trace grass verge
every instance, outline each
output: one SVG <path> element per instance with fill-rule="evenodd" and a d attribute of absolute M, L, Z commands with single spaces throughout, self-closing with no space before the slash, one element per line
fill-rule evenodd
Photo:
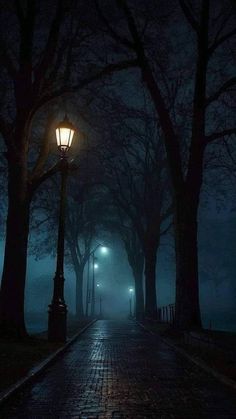
<path fill-rule="evenodd" d="M 37 335 L 34 335 L 20 341 L 12 339 L 0 339 L 0 392 L 6 389 L 23 377 L 29 372 L 29 370 L 38 364 L 62 346 L 63 346 L 63 343 L 52 343 L 47 341 L 47 333 L 44 332 Z M 72 320 L 68 325 L 68 337 L 70 338 L 89 323 L 87 320 L 79 321 Z"/>
<path fill-rule="evenodd" d="M 149 330 L 160 335 L 167 340 L 168 340 L 180 348 L 193 357 L 203 361 L 208 366 L 226 377 L 236 381 L 236 333 L 206 330 L 203 330 L 193 335 L 198 337 L 198 339 L 190 339 L 183 332 L 179 331 L 167 324 L 163 323 L 144 321 L 141 323 Z"/>

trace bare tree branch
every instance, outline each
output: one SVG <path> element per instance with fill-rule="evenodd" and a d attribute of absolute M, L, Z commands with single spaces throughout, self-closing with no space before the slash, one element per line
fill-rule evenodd
<path fill-rule="evenodd" d="M 218 139 L 223 138 L 223 137 L 232 135 L 236 134 L 236 126 L 235 128 L 227 129 L 223 130 L 223 131 L 211 134 L 212 135 L 205 136 L 205 140 L 206 144 L 212 143 L 214 141 Z"/>
<path fill-rule="evenodd" d="M 186 1 L 184 0 L 179 0 L 179 3 L 182 10 L 186 18 L 186 19 L 192 27 L 198 34 L 199 32 L 199 25 L 198 23 L 191 12 L 191 11 L 186 3 Z"/>
<path fill-rule="evenodd" d="M 145 54 L 144 48 L 133 16 L 127 4 L 126 0 L 116 0 L 117 4 L 123 11 L 126 17 L 128 26 L 131 34 L 133 38 L 138 61 L 139 66 L 141 67 L 143 78 L 147 85 L 160 119 L 160 124 L 163 130 L 165 136 L 166 152 L 171 162 L 170 167 L 172 180 L 177 190 L 183 186 L 183 174 L 181 164 L 180 149 L 178 140 L 170 114 L 167 109 L 164 98 L 159 85 L 155 79 L 153 72 L 149 64 L 149 62 Z"/>
<path fill-rule="evenodd" d="M 77 92 L 85 87 L 92 82 L 100 80 L 104 76 L 110 75 L 116 71 L 121 71 L 130 68 L 137 67 L 139 62 L 135 59 L 132 60 L 125 60 L 118 63 L 108 65 L 99 71 L 95 74 L 88 77 L 84 79 L 79 83 L 75 85 L 69 87 L 65 86 L 53 92 L 43 95 L 42 98 L 38 100 L 34 107 L 33 112 L 34 113 L 40 108 L 51 101 L 63 95 Z"/>
<path fill-rule="evenodd" d="M 60 30 L 61 24 L 65 16 L 63 2 L 62 0 L 58 0 L 56 13 L 50 29 L 49 35 L 47 41 L 41 61 L 38 65 L 35 70 L 35 78 L 34 85 L 37 90 L 40 83 L 43 79 L 55 56 Z"/>
<path fill-rule="evenodd" d="M 208 49 L 208 56 L 210 57 L 219 46 L 226 41 L 232 37 L 236 35 L 236 29 L 233 29 L 233 30 L 229 32 L 225 35 L 221 37 L 216 40 L 215 41 Z"/>
<path fill-rule="evenodd" d="M 30 192 L 31 196 L 32 196 L 37 188 L 46 180 L 55 174 L 60 170 L 60 161 L 58 162 L 52 166 L 40 176 L 36 178 L 36 176 L 30 183 Z"/>
<path fill-rule="evenodd" d="M 236 77 L 232 77 L 223 84 L 213 95 L 209 96 L 206 100 L 206 106 L 207 106 L 212 103 L 212 102 L 217 100 L 222 94 L 226 93 L 229 88 L 236 85 Z"/>
<path fill-rule="evenodd" d="M 50 150 L 49 135 L 50 130 L 52 125 L 52 117 L 49 116 L 46 123 L 43 137 L 41 142 L 40 143 L 40 149 L 38 157 L 34 167 L 30 176 L 32 180 L 33 181 L 39 177 L 42 172 L 43 169 Z"/>
<path fill-rule="evenodd" d="M 109 23 L 102 12 L 98 0 L 95 1 L 96 8 L 100 17 L 102 21 L 105 25 L 108 31 L 112 37 L 116 42 L 120 43 L 127 48 L 132 49 L 134 49 L 134 44 L 127 39 L 118 34 L 112 27 Z"/>

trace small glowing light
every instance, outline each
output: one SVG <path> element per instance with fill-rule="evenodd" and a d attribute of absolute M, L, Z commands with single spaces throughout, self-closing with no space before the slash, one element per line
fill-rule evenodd
<path fill-rule="evenodd" d="M 95 270 L 96 269 L 98 269 L 98 264 L 96 262 L 94 265 Z"/>
<path fill-rule="evenodd" d="M 101 253 L 103 254 L 107 254 L 108 252 L 108 248 L 104 246 L 102 246 L 101 249 Z"/>
<path fill-rule="evenodd" d="M 129 292 L 132 293 L 133 293 L 134 289 L 133 288 L 129 288 Z"/>
<path fill-rule="evenodd" d="M 97 284 L 97 287 L 100 287 L 100 284 Z"/>

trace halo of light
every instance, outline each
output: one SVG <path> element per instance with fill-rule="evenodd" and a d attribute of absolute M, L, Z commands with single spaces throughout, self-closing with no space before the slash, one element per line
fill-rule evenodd
<path fill-rule="evenodd" d="M 105 246 L 101 246 L 101 253 L 103 254 L 107 254 L 108 252 L 108 248 Z"/>

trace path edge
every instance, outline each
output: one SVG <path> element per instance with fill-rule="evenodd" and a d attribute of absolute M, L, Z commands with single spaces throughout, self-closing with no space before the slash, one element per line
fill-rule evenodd
<path fill-rule="evenodd" d="M 9 387 L 1 392 L 0 393 L 0 407 L 4 403 L 13 395 L 36 378 L 39 375 L 51 364 L 68 349 L 68 347 L 72 345 L 80 336 L 82 334 L 98 320 L 95 319 L 81 329 L 66 342 L 66 344 L 61 347 L 35 366 L 30 369 L 27 374 Z"/>
<path fill-rule="evenodd" d="M 224 375 L 225 374 L 220 373 L 213 368 L 208 366 L 205 362 L 189 354 L 183 349 L 178 347 L 178 346 L 171 342 L 167 339 L 163 337 L 159 334 L 152 331 L 142 324 L 140 322 L 136 321 L 137 324 L 148 332 L 153 335 L 159 336 L 162 341 L 168 346 L 175 350 L 178 353 L 189 360 L 202 369 L 206 372 L 213 376 L 221 382 L 226 385 L 230 387 L 232 388 L 230 389 L 236 390 L 236 382 L 233 380 Z"/>

